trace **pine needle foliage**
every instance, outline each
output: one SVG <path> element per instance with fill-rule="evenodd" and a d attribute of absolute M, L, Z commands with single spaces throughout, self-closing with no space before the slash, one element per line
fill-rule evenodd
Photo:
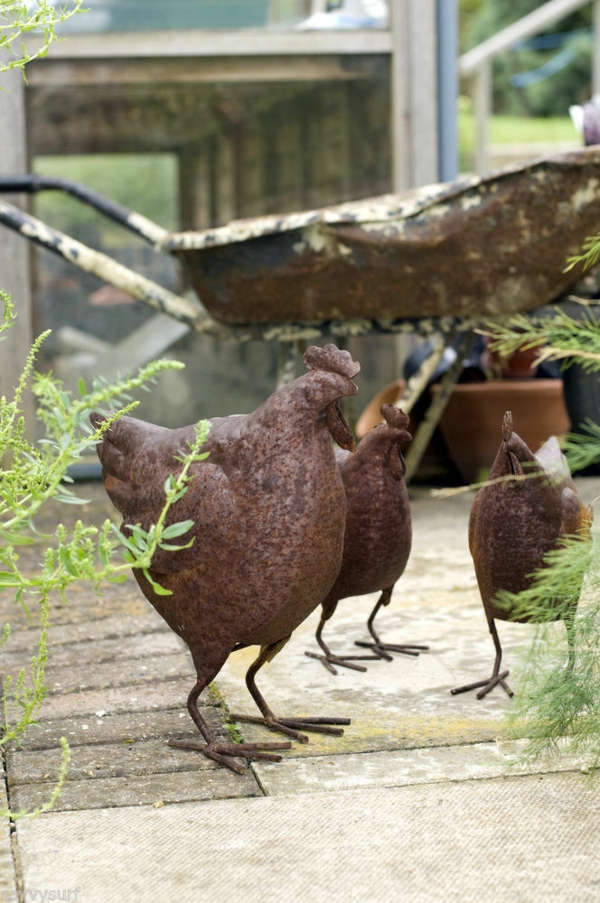
<path fill-rule="evenodd" d="M 519 681 L 519 690 L 509 717 L 511 729 L 515 736 L 526 737 L 525 757 L 532 761 L 543 755 L 560 755 L 566 739 L 569 751 L 582 754 L 591 772 L 597 776 L 600 772 L 600 539 L 593 534 L 589 543 L 578 537 L 566 538 L 561 545 L 546 556 L 545 566 L 533 575 L 530 587 L 515 598 L 501 593 L 498 602 L 517 606 L 519 615 L 540 623 L 525 655 Z M 549 310 L 547 315 L 534 319 L 518 315 L 501 324 L 490 324 L 484 333 L 490 337 L 492 349 L 507 355 L 518 349 L 539 347 L 538 363 L 544 360 L 558 360 L 564 369 L 576 363 L 589 373 L 600 373 L 600 321 L 592 306 L 581 300 L 582 309 L 576 319 L 558 307 Z M 600 425 L 587 421 L 579 434 L 570 434 L 561 442 L 572 472 L 600 462 Z M 600 259 L 600 234 L 588 240 L 581 256 L 569 260 L 570 267 L 583 261 L 587 267 Z M 560 623 L 548 623 L 556 617 L 557 603 L 567 629 L 566 634 Z"/>
<path fill-rule="evenodd" d="M 520 349 L 539 349 L 538 355 L 535 361 L 536 366 L 545 361 L 559 361 L 564 369 L 576 362 L 587 372 L 594 372 L 600 370 L 600 321 L 594 308 L 584 301 L 580 301 L 581 312 L 577 320 L 560 307 L 553 307 L 547 316 L 532 318 L 521 315 L 516 315 L 501 323 L 490 324 L 489 329 L 482 332 L 490 339 L 490 349 L 506 356 Z"/>
<path fill-rule="evenodd" d="M 525 757 L 536 759 L 543 755 L 555 755 L 562 749 L 562 739 L 568 738 L 570 752 L 585 754 L 592 771 L 600 765 L 600 547 L 598 537 L 587 543 L 578 538 L 571 537 L 545 557 L 545 567 L 535 574 L 530 587 L 515 598 L 504 592 L 497 597 L 500 605 L 516 605 L 515 616 L 528 618 L 539 624 L 521 665 L 518 684 L 519 688 L 509 719 L 512 735 L 527 738 Z M 561 616 L 561 620 L 551 624 L 558 611 Z M 573 652 L 573 659 L 568 654 L 569 641 Z"/>

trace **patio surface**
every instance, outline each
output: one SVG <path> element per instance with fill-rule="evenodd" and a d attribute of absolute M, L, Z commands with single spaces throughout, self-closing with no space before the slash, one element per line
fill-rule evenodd
<path fill-rule="evenodd" d="M 193 752 L 167 746 L 168 737 L 197 737 L 184 703 L 195 678 L 188 652 L 141 595 L 133 578 L 98 597 L 85 587 L 73 589 L 66 604 L 55 605 L 50 629 L 48 691 L 38 725 L 29 730 L 21 747 L 6 750 L 6 787 L 11 809 L 33 809 L 48 800 L 58 772 L 62 735 L 72 748 L 68 780 L 53 810 L 33 820 L 3 821 L 0 836 L 0 901 L 58 899 L 86 902 L 148 898 L 181 900 L 237 898 L 249 903 L 292 896 L 308 901 L 424 900 L 600 901 L 600 795 L 573 755 L 527 767 L 518 757 L 518 744 L 507 739 L 505 716 L 510 703 L 499 687 L 481 702 L 471 694 L 450 696 L 451 687 L 489 675 L 494 657 L 467 545 L 467 525 L 472 493 L 437 500 L 424 488 L 411 489 L 414 539 L 411 559 L 388 608 L 379 614 L 377 626 L 385 640 L 429 644 L 431 650 L 415 658 L 397 655 L 392 662 L 367 662 L 367 674 L 343 670 L 335 677 L 303 652 L 313 650 L 318 611 L 300 627 L 282 653 L 259 673 L 257 683 L 272 708 L 281 714 L 340 715 L 353 719 L 342 738 L 311 735 L 309 744 L 294 743 L 279 764 L 252 764 L 241 777 Z M 256 713 L 243 678 L 256 649 L 234 653 L 210 690 L 203 695 L 203 715 L 226 738 L 225 711 Z M 347 654 L 362 637 L 375 596 L 344 600 L 324 633 L 334 651 Z M 13 673 L 32 656 L 37 632 L 7 594 L 0 596 L 0 623 L 10 619 L 14 631 L 3 654 L 3 669 Z M 91 501 L 82 510 L 63 505 L 47 511 L 44 528 L 80 515 L 99 524 L 106 516 L 117 518 L 99 483 L 80 484 L 77 494 Z M 518 690 L 519 651 L 533 627 L 502 623 L 499 630 L 512 685 Z M 600 490 L 600 479 L 579 479 L 580 494 L 589 503 Z M 244 739 L 279 739 L 261 726 L 243 725 Z M 39 549 L 24 549 L 33 567 Z"/>

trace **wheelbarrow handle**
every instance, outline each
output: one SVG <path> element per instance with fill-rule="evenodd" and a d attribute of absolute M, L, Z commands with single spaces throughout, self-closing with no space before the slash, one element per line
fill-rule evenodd
<path fill-rule="evenodd" d="M 65 192 L 79 201 L 86 204 L 134 233 L 155 247 L 168 238 L 171 233 L 147 218 L 127 208 L 86 186 L 73 180 L 56 177 L 49 177 L 32 174 L 0 176 L 0 193 L 28 193 L 32 194 L 47 190 L 56 190 Z"/>
<path fill-rule="evenodd" d="M 129 294 L 158 311 L 169 315 L 185 323 L 198 331 L 202 329 L 207 318 L 199 306 L 190 298 L 174 293 L 107 256 L 54 229 L 0 198 L 0 223 L 17 232 L 24 238 L 62 257 L 70 263 Z"/>

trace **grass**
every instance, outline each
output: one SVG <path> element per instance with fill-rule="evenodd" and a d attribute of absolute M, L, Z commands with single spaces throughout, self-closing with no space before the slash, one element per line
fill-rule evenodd
<path fill-rule="evenodd" d="M 488 125 L 488 138 L 490 145 L 515 144 L 520 145 L 550 143 L 562 144 L 571 142 L 582 144 L 582 140 L 579 136 L 569 116 L 561 117 L 535 118 L 521 116 L 495 115 L 490 118 Z M 471 110 L 459 108 L 458 119 L 458 130 L 461 171 L 467 171 L 472 168 L 476 141 L 476 127 L 474 115 Z"/>
<path fill-rule="evenodd" d="M 526 143 L 563 142 L 578 141 L 578 136 L 570 117 L 559 117 L 537 118 L 510 116 L 492 116 L 489 126 L 490 143 Z M 472 127 L 474 131 L 474 122 L 471 115 Z"/>

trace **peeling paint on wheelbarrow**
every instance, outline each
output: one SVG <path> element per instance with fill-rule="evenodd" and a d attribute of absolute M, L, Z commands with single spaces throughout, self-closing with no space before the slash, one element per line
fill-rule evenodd
<path fill-rule="evenodd" d="M 226 226 L 197 232 L 172 233 L 79 183 L 30 175 L 0 177 L 0 193 L 62 189 L 138 235 L 158 251 L 176 255 L 199 299 L 172 292 L 0 199 L 0 223 L 145 303 L 187 324 L 194 332 L 241 342 L 257 339 L 282 342 L 383 333 L 418 332 L 425 335 L 438 330 L 449 334 L 488 319 L 532 310 L 552 302 L 579 279 L 581 267 L 564 273 L 567 256 L 579 253 L 585 239 L 600 229 L 600 145 L 501 169 L 483 178 L 475 177 L 311 211 L 235 221 Z"/>
<path fill-rule="evenodd" d="M 526 311 L 550 302 L 576 280 L 578 272 L 564 273 L 567 256 L 578 253 L 585 238 L 600 229 L 600 145 L 505 168 L 489 175 L 429 186 L 401 195 L 389 195 L 296 214 L 240 220 L 220 228 L 169 235 L 160 242 L 161 249 L 179 256 L 193 286 L 211 316 L 226 324 L 313 322 L 359 318 L 390 320 L 432 317 L 491 317 Z"/>

